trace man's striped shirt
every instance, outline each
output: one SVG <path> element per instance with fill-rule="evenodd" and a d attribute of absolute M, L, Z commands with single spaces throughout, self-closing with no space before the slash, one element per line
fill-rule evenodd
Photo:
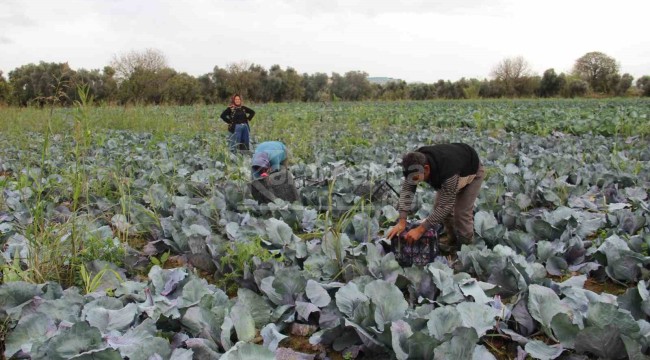
<path fill-rule="evenodd" d="M 429 228 L 441 223 L 445 218 L 451 214 L 454 208 L 456 200 L 456 196 L 458 192 L 474 180 L 477 174 L 473 174 L 463 177 L 456 175 L 450 177 L 443 182 L 440 189 L 437 193 L 437 200 L 434 205 L 434 209 L 424 222 L 425 226 Z M 400 214 L 400 218 L 406 218 L 412 205 L 417 185 L 418 184 L 409 179 L 405 179 L 402 184 L 398 208 Z"/>

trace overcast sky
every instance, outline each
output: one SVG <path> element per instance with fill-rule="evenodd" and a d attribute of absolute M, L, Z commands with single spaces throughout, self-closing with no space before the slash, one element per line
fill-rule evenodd
<path fill-rule="evenodd" d="M 577 58 L 591 51 L 601 51 L 615 58 L 621 64 L 621 73 L 630 72 L 635 78 L 650 73 L 650 38 L 648 29 L 650 1 L 646 0 L 447 0 L 386 1 L 382 0 L 197 0 L 191 1 L 169 0 L 62 0 L 56 1 L 0 0 L 0 68 L 5 74 L 19 66 L 37 61 L 68 62 L 72 68 L 103 68 L 114 56 L 133 50 L 154 48 L 163 52 L 174 69 L 197 76 L 234 62 L 245 61 L 269 68 L 272 64 L 294 67 L 299 73 L 365 71 L 372 77 L 383 76 L 411 81 L 433 82 L 439 79 L 457 80 L 462 77 L 487 78 L 495 64 L 507 57 L 522 55 L 538 74 L 551 67 L 558 72 L 569 71 Z"/>

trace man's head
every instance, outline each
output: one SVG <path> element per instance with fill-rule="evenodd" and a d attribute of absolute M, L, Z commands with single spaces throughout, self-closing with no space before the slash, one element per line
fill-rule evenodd
<path fill-rule="evenodd" d="M 430 171 L 430 166 L 425 155 L 419 152 L 409 152 L 404 155 L 402 159 L 402 163 L 403 173 L 405 178 L 412 181 L 417 182 L 425 181 L 429 179 Z"/>
<path fill-rule="evenodd" d="M 252 160 L 251 167 L 252 165 L 253 177 L 256 179 L 263 177 L 268 173 L 270 166 L 270 160 L 268 154 L 265 152 L 254 153 Z"/>

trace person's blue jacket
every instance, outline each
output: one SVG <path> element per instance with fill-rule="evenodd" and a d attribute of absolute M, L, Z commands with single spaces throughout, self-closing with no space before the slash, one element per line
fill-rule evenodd
<path fill-rule="evenodd" d="M 252 158 L 252 172 L 254 180 L 262 177 L 262 174 L 279 170 L 287 158 L 287 150 L 285 145 L 279 141 L 268 141 L 259 144 L 256 148 Z"/>

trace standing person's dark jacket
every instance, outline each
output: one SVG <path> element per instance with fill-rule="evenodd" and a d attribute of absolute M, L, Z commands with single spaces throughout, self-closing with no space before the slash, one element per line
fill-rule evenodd
<path fill-rule="evenodd" d="M 221 115 L 220 118 L 229 125 L 228 129 L 230 132 L 234 132 L 235 125 L 240 124 L 247 124 L 251 120 L 252 120 L 255 114 L 255 111 L 243 105 L 238 107 L 232 106 L 229 107 L 224 110 Z"/>

